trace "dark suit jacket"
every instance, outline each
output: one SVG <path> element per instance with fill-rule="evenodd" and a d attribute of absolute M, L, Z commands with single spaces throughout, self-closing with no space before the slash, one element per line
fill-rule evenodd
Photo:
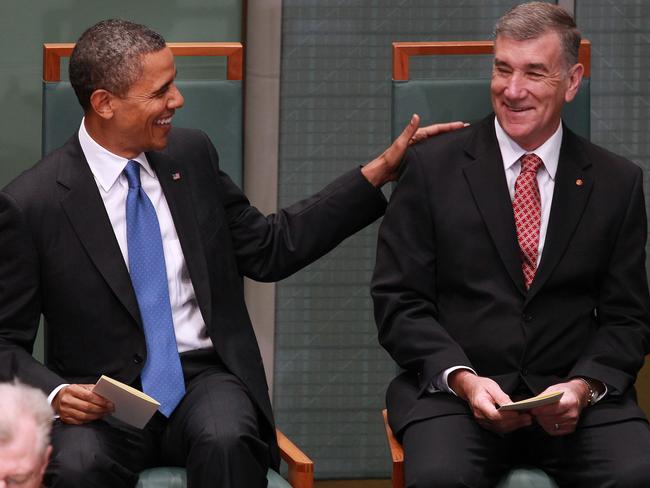
<path fill-rule="evenodd" d="M 565 127 L 545 244 L 537 273 L 529 291 L 525 292 L 511 201 L 491 116 L 474 126 L 420 143 L 407 153 L 407 167 L 391 199 L 380 232 L 372 290 L 380 342 L 406 372 L 393 380 L 386 395 L 391 424 L 397 433 L 414 420 L 469 411 L 464 402 L 448 393 L 426 393 L 426 387 L 437 374 L 454 365 L 468 365 L 480 375 L 492 378 L 510 395 L 522 382 L 535 393 L 573 376 L 593 377 L 607 384 L 609 392 L 606 398 L 583 412 L 582 425 L 644 416 L 636 404 L 633 382 L 643 362 L 650 331 L 650 305 L 645 266 L 646 219 L 641 170 L 630 162 L 580 138 Z"/>
<path fill-rule="evenodd" d="M 125 264 L 95 182 L 76 136 L 12 182 L 0 194 L 0 373 L 17 376 L 49 393 L 60 383 L 93 383 L 103 373 L 129 384 L 137 381 L 147 355 L 136 299 Z M 341 177 L 314 196 L 266 218 L 250 205 L 245 196 L 219 168 L 216 151 L 205 135 L 198 131 L 173 129 L 166 151 L 147 153 L 147 158 L 156 172 L 170 208 L 203 318 L 217 353 L 228 368 L 244 382 L 267 421 L 265 439 L 273 448 L 273 459 L 278 461 L 272 415 L 262 361 L 244 301 L 242 275 L 264 281 L 276 281 L 302 268 L 381 215 L 386 207 L 382 193 L 365 180 L 358 169 Z M 46 367 L 30 356 L 41 313 L 46 321 Z M 180 173 L 181 179 L 172 178 L 173 173 Z"/>

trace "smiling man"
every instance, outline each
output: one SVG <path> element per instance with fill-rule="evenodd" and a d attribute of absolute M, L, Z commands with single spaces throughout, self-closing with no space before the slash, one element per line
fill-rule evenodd
<path fill-rule="evenodd" d="M 392 197 L 381 227 L 372 290 L 380 341 L 405 372 L 392 381 L 387 393 L 389 422 L 404 444 L 406 485 L 410 487 L 455 486 L 492 487 L 509 468 L 521 464 L 543 468 L 563 487 L 650 486 L 650 437 L 647 421 L 637 404 L 634 383 L 650 339 L 650 302 L 645 267 L 646 220 L 642 171 L 632 163 L 575 135 L 561 120 L 561 107 L 575 97 L 585 68 L 577 62 L 580 35 L 571 16 L 554 4 L 536 2 L 517 6 L 497 21 L 491 95 L 494 113 L 476 125 L 414 146 L 407 152 L 405 172 Z M 499 405 L 555 390 L 564 392 L 559 402 L 525 411 L 499 411 Z"/>
<path fill-rule="evenodd" d="M 13 374 L 45 391 L 59 417 L 54 424 L 52 458 L 44 481 L 48 487 L 132 487 L 142 469 L 160 465 L 186 466 L 189 487 L 266 487 L 266 472 L 280 464 L 273 419 L 261 357 L 244 301 L 242 276 L 268 282 L 284 278 L 328 252 L 345 238 L 382 216 L 386 201 L 378 187 L 394 178 L 405 150 L 418 125 L 417 116 L 389 149 L 362 168 L 349 171 L 317 194 L 267 217 L 259 213 L 220 168 L 216 150 L 202 131 L 172 128 L 174 112 L 184 104 L 175 82 L 174 58 L 161 36 L 147 27 L 122 20 L 107 20 L 90 27 L 79 39 L 70 58 L 70 80 L 85 114 L 78 131 L 66 143 L 0 191 L 0 375 Z M 114 406 L 90 389 L 102 373 L 141 389 L 161 402 L 160 409 L 142 431 L 109 416 Z M 46 321 L 46 365 L 41 364 L 30 356 L 41 314 Z M 459 123 L 429 127 L 427 135 L 463 125 Z"/>

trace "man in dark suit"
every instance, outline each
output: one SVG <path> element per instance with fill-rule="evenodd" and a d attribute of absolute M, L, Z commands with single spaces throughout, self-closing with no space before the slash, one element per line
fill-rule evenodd
<path fill-rule="evenodd" d="M 641 170 L 633 164 L 577 136 L 561 123 L 561 106 L 575 97 L 584 69 L 576 60 L 581 37 L 571 16 L 555 5 L 538 2 L 517 6 L 498 21 L 491 91 L 494 114 L 470 127 L 412 147 L 406 155 L 407 167 L 392 197 L 380 233 L 372 290 L 380 341 L 404 371 L 391 384 L 386 396 L 390 424 L 404 444 L 406 486 L 493 486 L 511 466 L 522 463 L 543 468 L 562 486 L 650 486 L 650 436 L 645 416 L 638 407 L 633 384 L 649 342 L 650 306 L 645 267 L 646 219 Z M 498 411 L 498 405 L 557 390 L 564 392 L 559 402 L 523 411 Z"/>
<path fill-rule="evenodd" d="M 184 102 L 175 85 L 174 58 L 161 36 L 143 26 L 120 20 L 98 22 L 81 36 L 70 59 L 70 80 L 86 115 L 77 134 L 7 186 L 0 195 L 0 371 L 43 389 L 59 417 L 53 428 L 53 454 L 46 478 L 47 486 L 82 487 L 134 487 L 139 470 L 162 464 L 187 466 L 189 487 L 265 487 L 267 469 L 279 463 L 272 413 L 260 354 L 244 301 L 242 275 L 265 281 L 279 280 L 316 259 L 384 213 L 385 201 L 379 187 L 394 176 L 404 151 L 417 126 L 417 116 L 394 145 L 374 161 L 343 176 L 313 196 L 266 218 L 251 206 L 243 194 L 219 168 L 217 153 L 203 132 L 170 128 L 174 113 Z M 162 402 L 160 410 L 142 431 L 110 417 L 113 405 L 90 389 L 102 373 L 142 389 Z M 46 366 L 30 357 L 41 313 L 46 321 Z"/>

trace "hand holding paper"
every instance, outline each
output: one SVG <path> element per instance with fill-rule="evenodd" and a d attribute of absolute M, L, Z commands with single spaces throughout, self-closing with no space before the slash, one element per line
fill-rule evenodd
<path fill-rule="evenodd" d="M 113 416 L 138 428 L 143 428 L 156 411 L 160 405 L 155 399 L 136 389 L 109 377 L 102 375 L 94 387 L 92 391 L 98 394 L 113 402 L 115 409 Z"/>

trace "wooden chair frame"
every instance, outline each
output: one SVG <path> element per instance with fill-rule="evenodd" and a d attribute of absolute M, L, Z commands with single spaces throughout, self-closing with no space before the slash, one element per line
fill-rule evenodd
<path fill-rule="evenodd" d="M 409 62 L 411 56 L 446 55 L 475 55 L 479 54 L 486 55 L 492 54 L 494 50 L 494 41 L 451 41 L 449 42 L 395 42 L 392 44 L 393 54 L 393 60 L 392 71 L 393 80 L 409 80 Z M 583 38 L 581 42 L 579 50 L 579 61 L 584 67 L 584 77 L 590 77 L 591 71 L 591 42 Z"/>
<path fill-rule="evenodd" d="M 387 411 L 385 408 L 382 412 L 383 420 L 392 461 L 392 472 L 391 474 L 392 488 L 404 488 L 404 468 L 403 464 L 404 458 L 404 454 L 402 446 L 397 440 L 394 435 L 391 428 L 388 423 L 387 415 Z"/>
<path fill-rule="evenodd" d="M 293 488 L 313 488 L 314 480 L 314 462 L 307 456 L 291 441 L 279 430 L 276 429 L 277 441 L 279 446 L 282 459 L 288 464 L 288 480 Z"/>
<path fill-rule="evenodd" d="M 243 45 L 238 42 L 179 42 L 177 43 L 168 43 L 167 45 L 175 56 L 225 56 L 227 59 L 227 80 L 243 80 Z M 60 60 L 62 58 L 70 56 L 74 47 L 74 43 L 45 43 L 43 46 L 43 77 L 44 81 L 52 82 L 61 81 Z"/>

